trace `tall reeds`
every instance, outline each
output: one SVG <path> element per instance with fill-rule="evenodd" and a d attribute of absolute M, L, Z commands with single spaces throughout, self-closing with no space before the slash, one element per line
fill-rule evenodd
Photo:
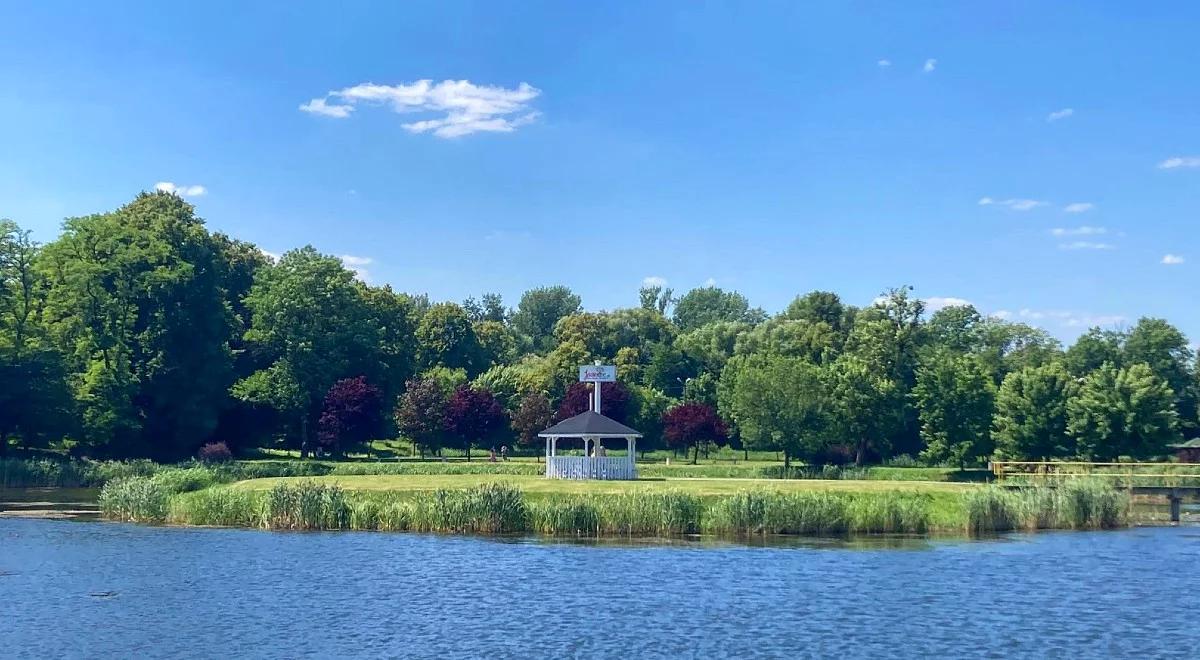
<path fill-rule="evenodd" d="M 1016 530 L 1061 529 L 1107 529 L 1127 525 L 1130 503 L 1129 495 L 1104 482 L 1090 479 L 1073 479 L 1060 482 L 1054 487 L 1037 487 L 1007 488 L 993 485 L 970 490 L 964 494 L 963 501 L 966 511 L 966 532 L 973 534 L 983 534 Z"/>

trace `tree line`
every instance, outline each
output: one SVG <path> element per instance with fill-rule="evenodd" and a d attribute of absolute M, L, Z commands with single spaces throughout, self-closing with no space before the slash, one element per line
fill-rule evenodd
<path fill-rule="evenodd" d="M 984 316 L 967 304 L 929 312 L 908 287 L 892 288 L 867 308 L 847 305 L 835 293 L 818 291 L 798 296 L 785 310 L 771 316 L 736 292 L 706 286 L 678 295 L 662 287 L 643 287 L 635 307 L 585 312 L 580 297 L 562 285 L 527 290 L 512 309 L 496 293 L 453 303 L 364 284 L 335 257 L 304 246 L 273 260 L 254 245 L 209 230 L 187 202 L 169 193 L 144 193 L 116 211 L 65 220 L 60 237 L 42 246 L 11 221 L 0 221 L 0 456 L 14 446 L 55 449 L 86 456 L 180 460 L 217 441 L 233 448 L 274 445 L 339 453 L 375 439 L 404 435 L 424 454 L 508 444 L 536 448 L 538 430 L 588 408 L 589 386 L 576 382 L 577 366 L 598 360 L 617 365 L 621 382 L 604 385 L 605 413 L 646 433 L 638 448 L 668 447 L 692 452 L 722 444 L 781 453 L 786 462 L 862 464 L 905 455 L 936 464 L 973 465 L 989 457 L 1040 459 L 1076 457 L 1095 460 L 1162 457 L 1172 443 L 1196 434 L 1199 381 L 1195 357 L 1183 333 L 1162 319 L 1144 318 L 1125 330 L 1092 329 L 1066 348 L 1040 328 Z"/>

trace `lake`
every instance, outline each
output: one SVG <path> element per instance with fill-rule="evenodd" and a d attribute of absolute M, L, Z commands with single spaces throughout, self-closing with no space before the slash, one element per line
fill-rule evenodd
<path fill-rule="evenodd" d="M 6 657 L 140 657 L 167 658 L 254 657 L 791 657 L 798 656 L 915 657 L 920 656 L 1021 657 L 1193 657 L 1200 640 L 1200 529 L 1188 527 L 1014 535 L 987 541 L 816 541 L 763 546 L 677 542 L 665 544 L 586 544 L 381 533 L 287 533 L 224 529 L 162 528 L 110 523 L 0 518 L 0 638 Z"/>

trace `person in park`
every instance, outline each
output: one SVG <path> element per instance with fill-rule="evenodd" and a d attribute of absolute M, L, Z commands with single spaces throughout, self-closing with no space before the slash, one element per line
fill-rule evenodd
<path fill-rule="evenodd" d="M 508 461 L 508 449 L 507 445 L 502 445 L 500 449 L 500 456 L 502 461 Z"/>
<path fill-rule="evenodd" d="M 494 447 L 489 450 L 489 462 L 497 462 L 497 454 Z"/>

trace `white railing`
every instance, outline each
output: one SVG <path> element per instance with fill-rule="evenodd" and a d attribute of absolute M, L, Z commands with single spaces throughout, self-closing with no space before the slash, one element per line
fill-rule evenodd
<path fill-rule="evenodd" d="M 547 458 L 546 473 L 547 478 L 570 479 L 629 480 L 636 479 L 636 467 L 632 457 L 593 457 L 571 456 L 555 456 Z"/>

